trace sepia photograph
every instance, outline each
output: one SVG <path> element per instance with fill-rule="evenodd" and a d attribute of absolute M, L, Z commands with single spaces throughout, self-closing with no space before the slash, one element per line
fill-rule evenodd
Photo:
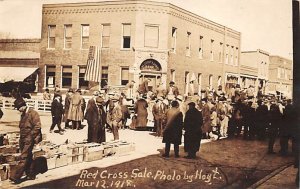
<path fill-rule="evenodd" d="M 100 0 L 0 0 L 0 188 L 57 189 L 93 188 L 180 189 L 299 189 L 300 64 L 299 45 L 300 35 L 299 0 Z"/>

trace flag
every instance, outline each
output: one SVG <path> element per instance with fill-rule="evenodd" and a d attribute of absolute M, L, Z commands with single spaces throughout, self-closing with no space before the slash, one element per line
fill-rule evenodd
<path fill-rule="evenodd" d="M 101 77 L 100 70 L 101 70 L 100 63 L 100 51 L 98 47 L 96 46 L 90 46 L 89 51 L 87 63 L 87 66 L 85 74 L 84 80 L 88 81 L 92 81 L 99 82 L 101 81 Z"/>

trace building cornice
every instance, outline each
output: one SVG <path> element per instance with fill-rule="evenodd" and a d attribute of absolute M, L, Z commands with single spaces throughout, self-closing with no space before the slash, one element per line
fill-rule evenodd
<path fill-rule="evenodd" d="M 200 16 L 187 10 L 181 8 L 170 3 L 159 2 L 151 1 L 142 1 L 144 0 L 136 1 L 128 1 L 125 0 L 121 1 L 109 1 L 97 2 L 75 3 L 48 4 L 43 5 L 43 15 L 60 14 L 70 14 L 93 13 L 126 12 L 135 12 L 139 11 L 159 13 L 164 14 L 168 14 L 190 22 L 204 27 L 215 31 L 224 34 L 226 30 L 226 34 L 228 36 L 236 39 L 240 39 L 240 32 L 239 32 Z M 104 7 L 112 5 L 127 5 L 123 7 Z"/>

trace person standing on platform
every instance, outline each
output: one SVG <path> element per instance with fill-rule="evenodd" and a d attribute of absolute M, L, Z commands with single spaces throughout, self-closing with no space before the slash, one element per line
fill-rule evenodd
<path fill-rule="evenodd" d="M 179 158 L 179 146 L 181 143 L 183 124 L 183 115 L 180 111 L 179 108 L 179 104 L 176 100 L 171 102 L 171 107 L 166 113 L 166 124 L 165 128 L 163 132 L 163 138 L 162 142 L 165 143 L 165 152 L 162 157 L 169 157 L 170 149 L 171 144 L 174 144 L 174 148 L 175 158 Z"/>
<path fill-rule="evenodd" d="M 166 91 L 166 96 L 169 101 L 171 101 L 175 99 L 179 94 L 179 90 L 178 87 L 175 86 L 175 82 L 171 81 L 169 84 L 169 86 Z"/>
<path fill-rule="evenodd" d="M 184 119 L 184 128 L 185 132 L 184 137 L 184 149 L 188 154 L 185 158 L 191 159 L 195 159 L 196 157 L 196 152 L 198 152 L 200 148 L 201 139 L 202 135 L 202 130 L 203 120 L 201 112 L 196 109 L 196 105 L 193 101 L 188 104 L 189 108 Z"/>
<path fill-rule="evenodd" d="M 50 128 L 50 133 L 52 133 L 55 126 L 57 125 L 57 126 L 59 130 L 59 134 L 63 135 L 63 129 L 61 128 L 61 124 L 63 113 L 64 113 L 61 96 L 57 95 L 52 102 L 51 107 L 52 123 L 51 127 Z"/>
<path fill-rule="evenodd" d="M 106 114 L 104 108 L 105 100 L 101 97 L 99 97 L 97 92 L 94 92 L 94 97 L 89 100 L 87 106 L 86 112 L 85 115 L 85 119 L 87 120 L 88 126 L 88 131 L 87 142 L 91 143 L 89 142 L 101 143 L 106 141 L 105 127 L 106 119 Z"/>
<path fill-rule="evenodd" d="M 21 112 L 21 118 L 19 124 L 20 132 L 20 136 L 19 145 L 21 154 L 19 158 L 20 160 L 17 166 L 18 166 L 15 172 L 10 174 L 10 179 L 16 183 L 20 183 L 22 181 L 21 178 L 25 172 L 27 180 L 35 180 L 36 174 L 32 165 L 33 160 L 33 156 L 32 152 L 34 145 L 36 145 L 42 141 L 41 124 L 40 116 L 36 111 L 31 108 L 27 107 L 26 103 L 23 98 L 19 98 L 14 101 L 14 106 L 17 110 Z"/>

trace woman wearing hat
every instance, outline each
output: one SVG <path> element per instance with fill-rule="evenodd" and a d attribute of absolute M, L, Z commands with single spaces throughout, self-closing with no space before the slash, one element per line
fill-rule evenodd
<path fill-rule="evenodd" d="M 89 100 L 88 103 L 86 111 L 85 118 L 87 120 L 88 126 L 88 133 L 87 140 L 88 142 L 92 142 L 101 143 L 106 141 L 105 132 L 106 114 L 104 109 L 104 105 L 105 103 L 103 98 L 101 97 L 95 96 Z"/>

